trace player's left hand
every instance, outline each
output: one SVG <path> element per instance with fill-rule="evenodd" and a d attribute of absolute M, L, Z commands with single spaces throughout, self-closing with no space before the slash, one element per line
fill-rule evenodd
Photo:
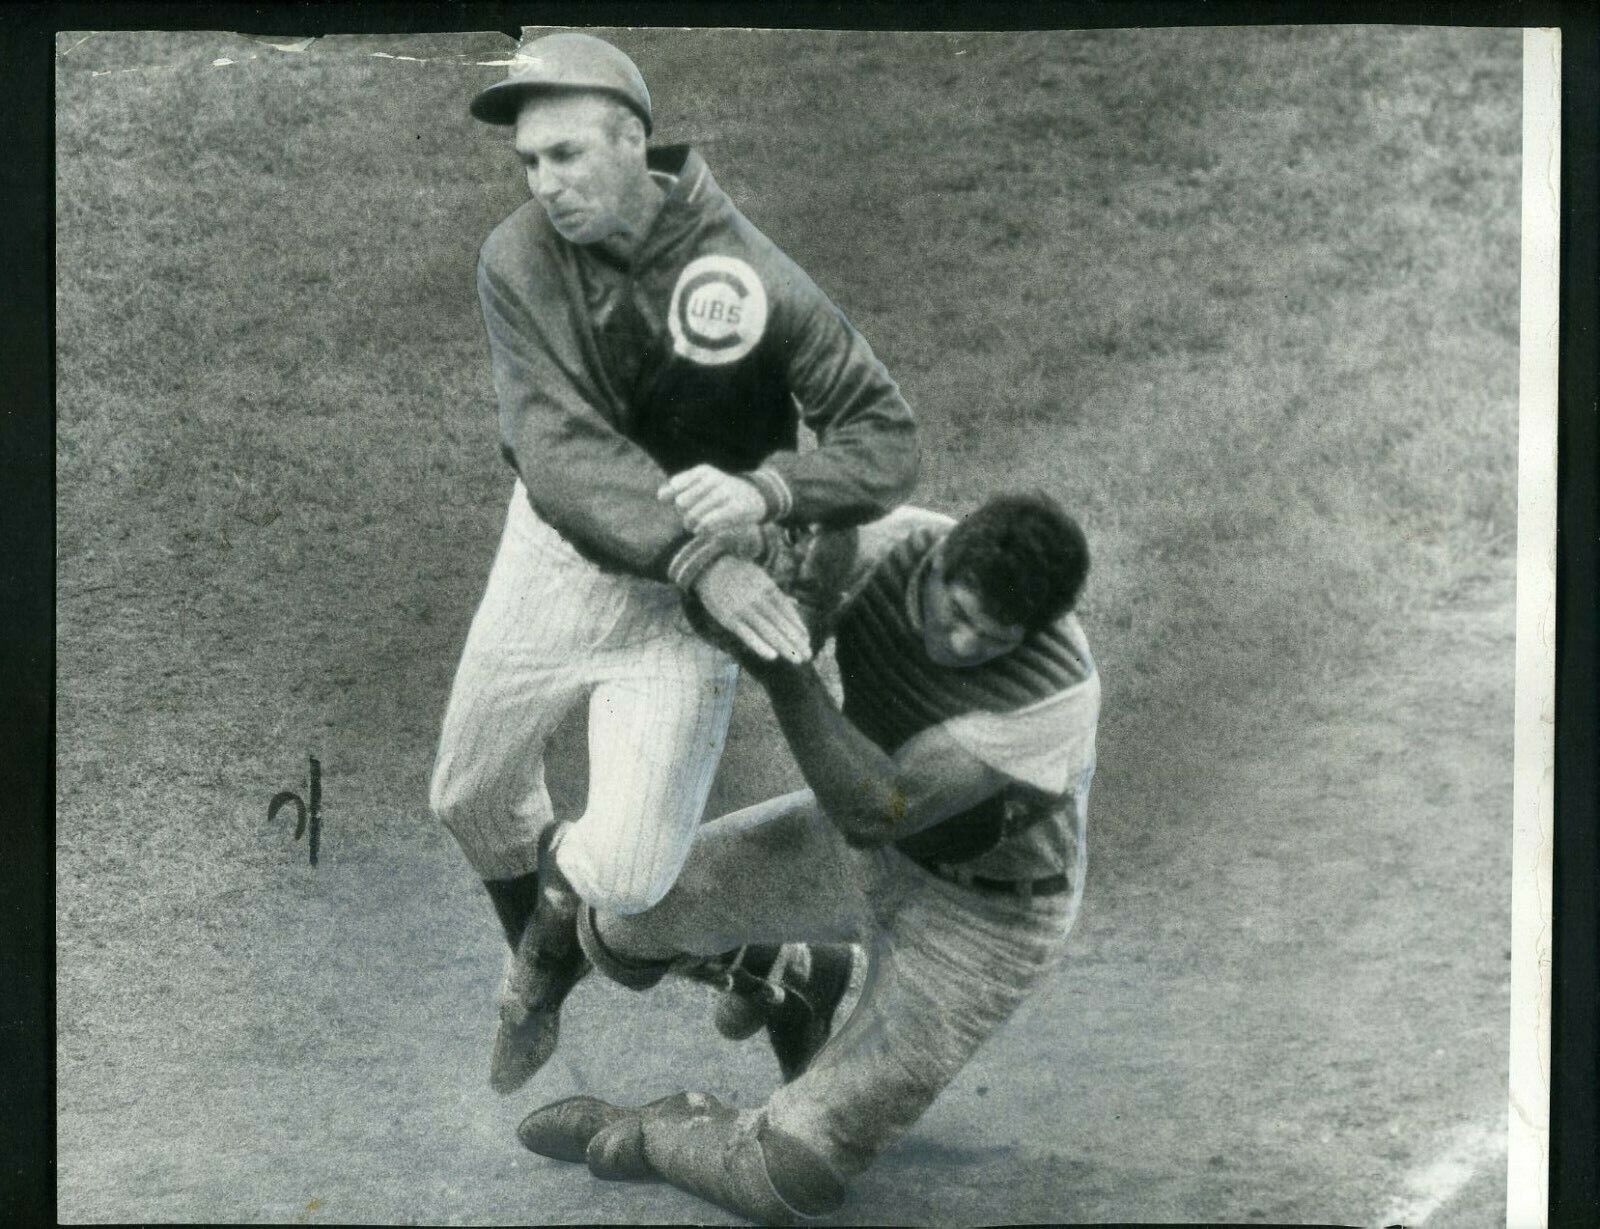
<path fill-rule="evenodd" d="M 742 665 L 759 675 L 774 663 L 802 664 L 812 658 L 809 631 L 795 604 L 759 566 L 727 554 L 708 566 L 684 601 L 691 625 L 705 638 L 731 654 Z"/>
<path fill-rule="evenodd" d="M 710 465 L 702 464 L 672 476 L 658 489 L 657 497 L 661 502 L 673 504 L 690 532 L 701 533 L 722 531 L 761 523 L 769 515 L 766 499 L 755 485 L 738 476 L 726 473 Z"/>
<path fill-rule="evenodd" d="M 738 635 L 721 624 L 709 614 L 696 594 L 687 594 L 684 599 L 685 612 L 692 628 L 704 639 L 731 656 L 745 672 L 761 683 L 797 663 L 781 654 L 771 658 L 762 657 Z"/>

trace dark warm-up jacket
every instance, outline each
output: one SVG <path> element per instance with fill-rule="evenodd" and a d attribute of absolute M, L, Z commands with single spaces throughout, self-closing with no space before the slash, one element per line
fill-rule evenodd
<path fill-rule="evenodd" d="M 478 287 L 488 333 L 504 454 L 523 479 L 534 509 L 581 553 L 602 567 L 686 585 L 721 551 L 710 539 L 690 537 L 675 510 L 655 497 L 666 476 L 704 462 L 750 478 L 766 498 L 771 519 L 780 523 L 846 525 L 877 518 L 902 501 L 914 485 L 919 462 L 916 423 L 898 388 L 862 337 L 802 270 L 737 211 L 694 150 L 679 145 L 650 150 L 650 169 L 676 176 L 657 218 L 630 263 L 620 265 L 597 247 L 573 245 L 559 236 L 536 200 L 526 203 L 495 229 L 479 254 Z M 801 416 L 820 444 L 806 455 L 796 451 Z"/>

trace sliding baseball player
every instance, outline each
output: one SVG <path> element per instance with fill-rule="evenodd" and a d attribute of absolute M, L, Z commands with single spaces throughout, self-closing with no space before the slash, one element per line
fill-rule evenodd
<path fill-rule="evenodd" d="M 749 1008 L 766 1014 L 786 1082 L 761 1108 L 739 1111 L 703 1094 L 680 1094 L 634 1110 L 582 1095 L 537 1110 L 519 1128 L 526 1147 L 559 1160 L 584 1161 L 597 1177 L 664 1180 L 756 1221 L 783 1223 L 837 1209 L 848 1182 L 907 1131 L 1060 959 L 1084 886 L 1087 800 L 1093 771 L 1101 683 L 1073 608 L 1089 562 L 1080 527 L 1048 497 L 1025 495 L 994 498 L 961 522 L 908 508 L 863 531 L 847 580 L 834 625 L 844 703 L 837 706 L 814 667 L 742 656 L 760 680 L 810 789 L 770 800 L 704 826 L 679 882 L 656 907 L 634 917 L 587 910 L 577 918 L 577 940 L 596 967 L 627 987 L 644 990 L 670 971 L 701 979 L 736 971 L 752 947 L 800 952 L 771 995 L 745 991 Z M 872 953 L 861 999 L 837 1035 L 797 1030 L 807 1013 L 830 1019 L 844 988 L 829 953 L 848 953 L 858 943 Z"/>

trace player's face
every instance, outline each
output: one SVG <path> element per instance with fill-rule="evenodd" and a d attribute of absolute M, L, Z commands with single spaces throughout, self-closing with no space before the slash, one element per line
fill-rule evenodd
<path fill-rule="evenodd" d="M 626 228 L 621 217 L 627 202 L 638 192 L 638 179 L 645 174 L 641 134 L 617 114 L 616 104 L 595 93 L 535 97 L 520 110 L 515 129 L 515 150 L 525 169 L 530 194 L 542 205 L 558 233 L 572 243 L 596 243 Z"/>
<path fill-rule="evenodd" d="M 980 593 L 968 583 L 949 580 L 944 573 L 941 557 L 936 556 L 924 580 L 922 611 L 924 647 L 930 659 L 938 665 L 949 667 L 969 667 L 983 664 L 1015 649 L 1026 636 L 1021 625 L 1000 623 L 987 612 Z"/>

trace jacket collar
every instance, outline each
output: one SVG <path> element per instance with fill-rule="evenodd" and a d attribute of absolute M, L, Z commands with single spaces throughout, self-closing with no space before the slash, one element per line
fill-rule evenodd
<path fill-rule="evenodd" d="M 642 258 L 664 247 L 669 247 L 702 224 L 710 211 L 716 209 L 725 199 L 699 152 L 687 145 L 652 146 L 647 152 L 647 168 L 675 176 L 676 182 L 669 191 L 639 253 Z"/>

